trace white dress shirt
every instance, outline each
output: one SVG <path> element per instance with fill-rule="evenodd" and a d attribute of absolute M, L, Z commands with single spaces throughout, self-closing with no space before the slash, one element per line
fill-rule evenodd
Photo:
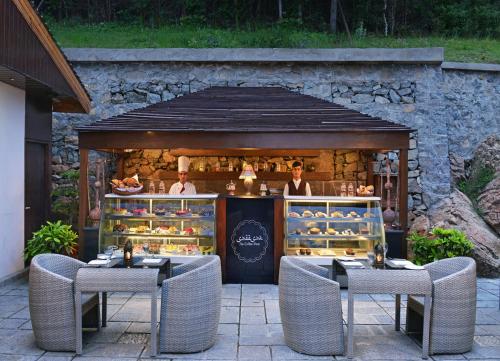
<path fill-rule="evenodd" d="M 312 196 L 312 195 L 309 183 L 307 181 L 306 183 L 305 189 L 306 193 L 306 196 Z M 289 194 L 289 190 L 288 183 L 286 183 L 283 194 L 284 196 L 288 196 Z M 297 180 L 293 179 L 292 180 L 296 188 L 297 189 L 298 189 L 301 182 L 301 179 Z"/>
<path fill-rule="evenodd" d="M 170 188 L 169 193 L 171 195 L 181 195 L 179 194 L 186 195 L 192 195 L 196 194 L 196 189 L 193 183 L 187 182 L 183 184 L 179 182 L 175 182 Z M 181 193 L 183 186 L 184 186 L 185 190 Z"/>

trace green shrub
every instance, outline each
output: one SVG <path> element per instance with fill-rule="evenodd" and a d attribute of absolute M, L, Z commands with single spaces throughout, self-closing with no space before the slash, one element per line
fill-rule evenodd
<path fill-rule="evenodd" d="M 36 255 L 44 253 L 56 253 L 68 255 L 72 255 L 76 249 L 77 241 L 77 235 L 69 225 L 62 224 L 60 220 L 54 223 L 47 222 L 47 224 L 42 226 L 39 231 L 33 233 L 33 238 L 28 241 L 24 251 L 24 258 L 26 261 L 31 259 Z"/>
<path fill-rule="evenodd" d="M 492 167 L 481 166 L 472 170 L 469 178 L 465 180 L 461 180 L 458 184 L 458 189 L 466 195 L 470 199 L 476 209 L 477 207 L 477 200 L 482 191 L 490 181 L 494 179 L 495 171 Z"/>
<path fill-rule="evenodd" d="M 429 234 L 412 233 L 407 239 L 412 242 L 415 264 L 420 265 L 426 264 L 441 259 L 462 256 L 469 256 L 474 246 L 472 242 L 468 240 L 465 234 L 459 230 L 453 229 L 434 228 Z"/>

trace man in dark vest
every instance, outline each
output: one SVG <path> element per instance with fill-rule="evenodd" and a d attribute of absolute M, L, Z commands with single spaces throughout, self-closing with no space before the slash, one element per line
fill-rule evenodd
<path fill-rule="evenodd" d="M 283 194 L 285 196 L 291 195 L 292 196 L 312 196 L 311 191 L 309 183 L 301 180 L 302 168 L 302 163 L 296 160 L 292 165 L 292 180 L 288 182 L 285 186 Z"/>

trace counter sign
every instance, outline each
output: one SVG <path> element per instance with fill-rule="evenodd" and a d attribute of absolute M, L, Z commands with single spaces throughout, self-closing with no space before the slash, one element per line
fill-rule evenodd
<path fill-rule="evenodd" d="M 264 226 L 259 222 L 252 220 L 243 220 L 237 224 L 232 233 L 231 238 L 231 246 L 235 255 L 237 256 L 239 260 L 248 263 L 253 263 L 259 261 L 266 253 L 268 246 L 268 235 Z"/>

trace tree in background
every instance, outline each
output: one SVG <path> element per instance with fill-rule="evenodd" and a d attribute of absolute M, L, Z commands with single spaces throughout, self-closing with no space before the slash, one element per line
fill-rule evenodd
<path fill-rule="evenodd" d="M 202 27 L 207 26 L 225 28 L 251 28 L 276 25 L 284 21 L 295 20 L 308 30 L 337 32 L 349 28 L 358 28 L 360 23 L 371 33 L 393 35 L 410 35 L 431 34 L 469 36 L 500 36 L 500 0 L 494 0 L 354 0 L 342 2 L 338 0 L 279 0 L 273 1 L 257 0 L 85 0 L 31 0 L 34 6 L 45 16 L 54 21 L 95 24 L 103 22 L 112 22 L 134 24 L 151 27 L 186 23 Z M 346 20 L 344 26 L 336 26 L 345 22 L 337 16 L 337 10 Z"/>

